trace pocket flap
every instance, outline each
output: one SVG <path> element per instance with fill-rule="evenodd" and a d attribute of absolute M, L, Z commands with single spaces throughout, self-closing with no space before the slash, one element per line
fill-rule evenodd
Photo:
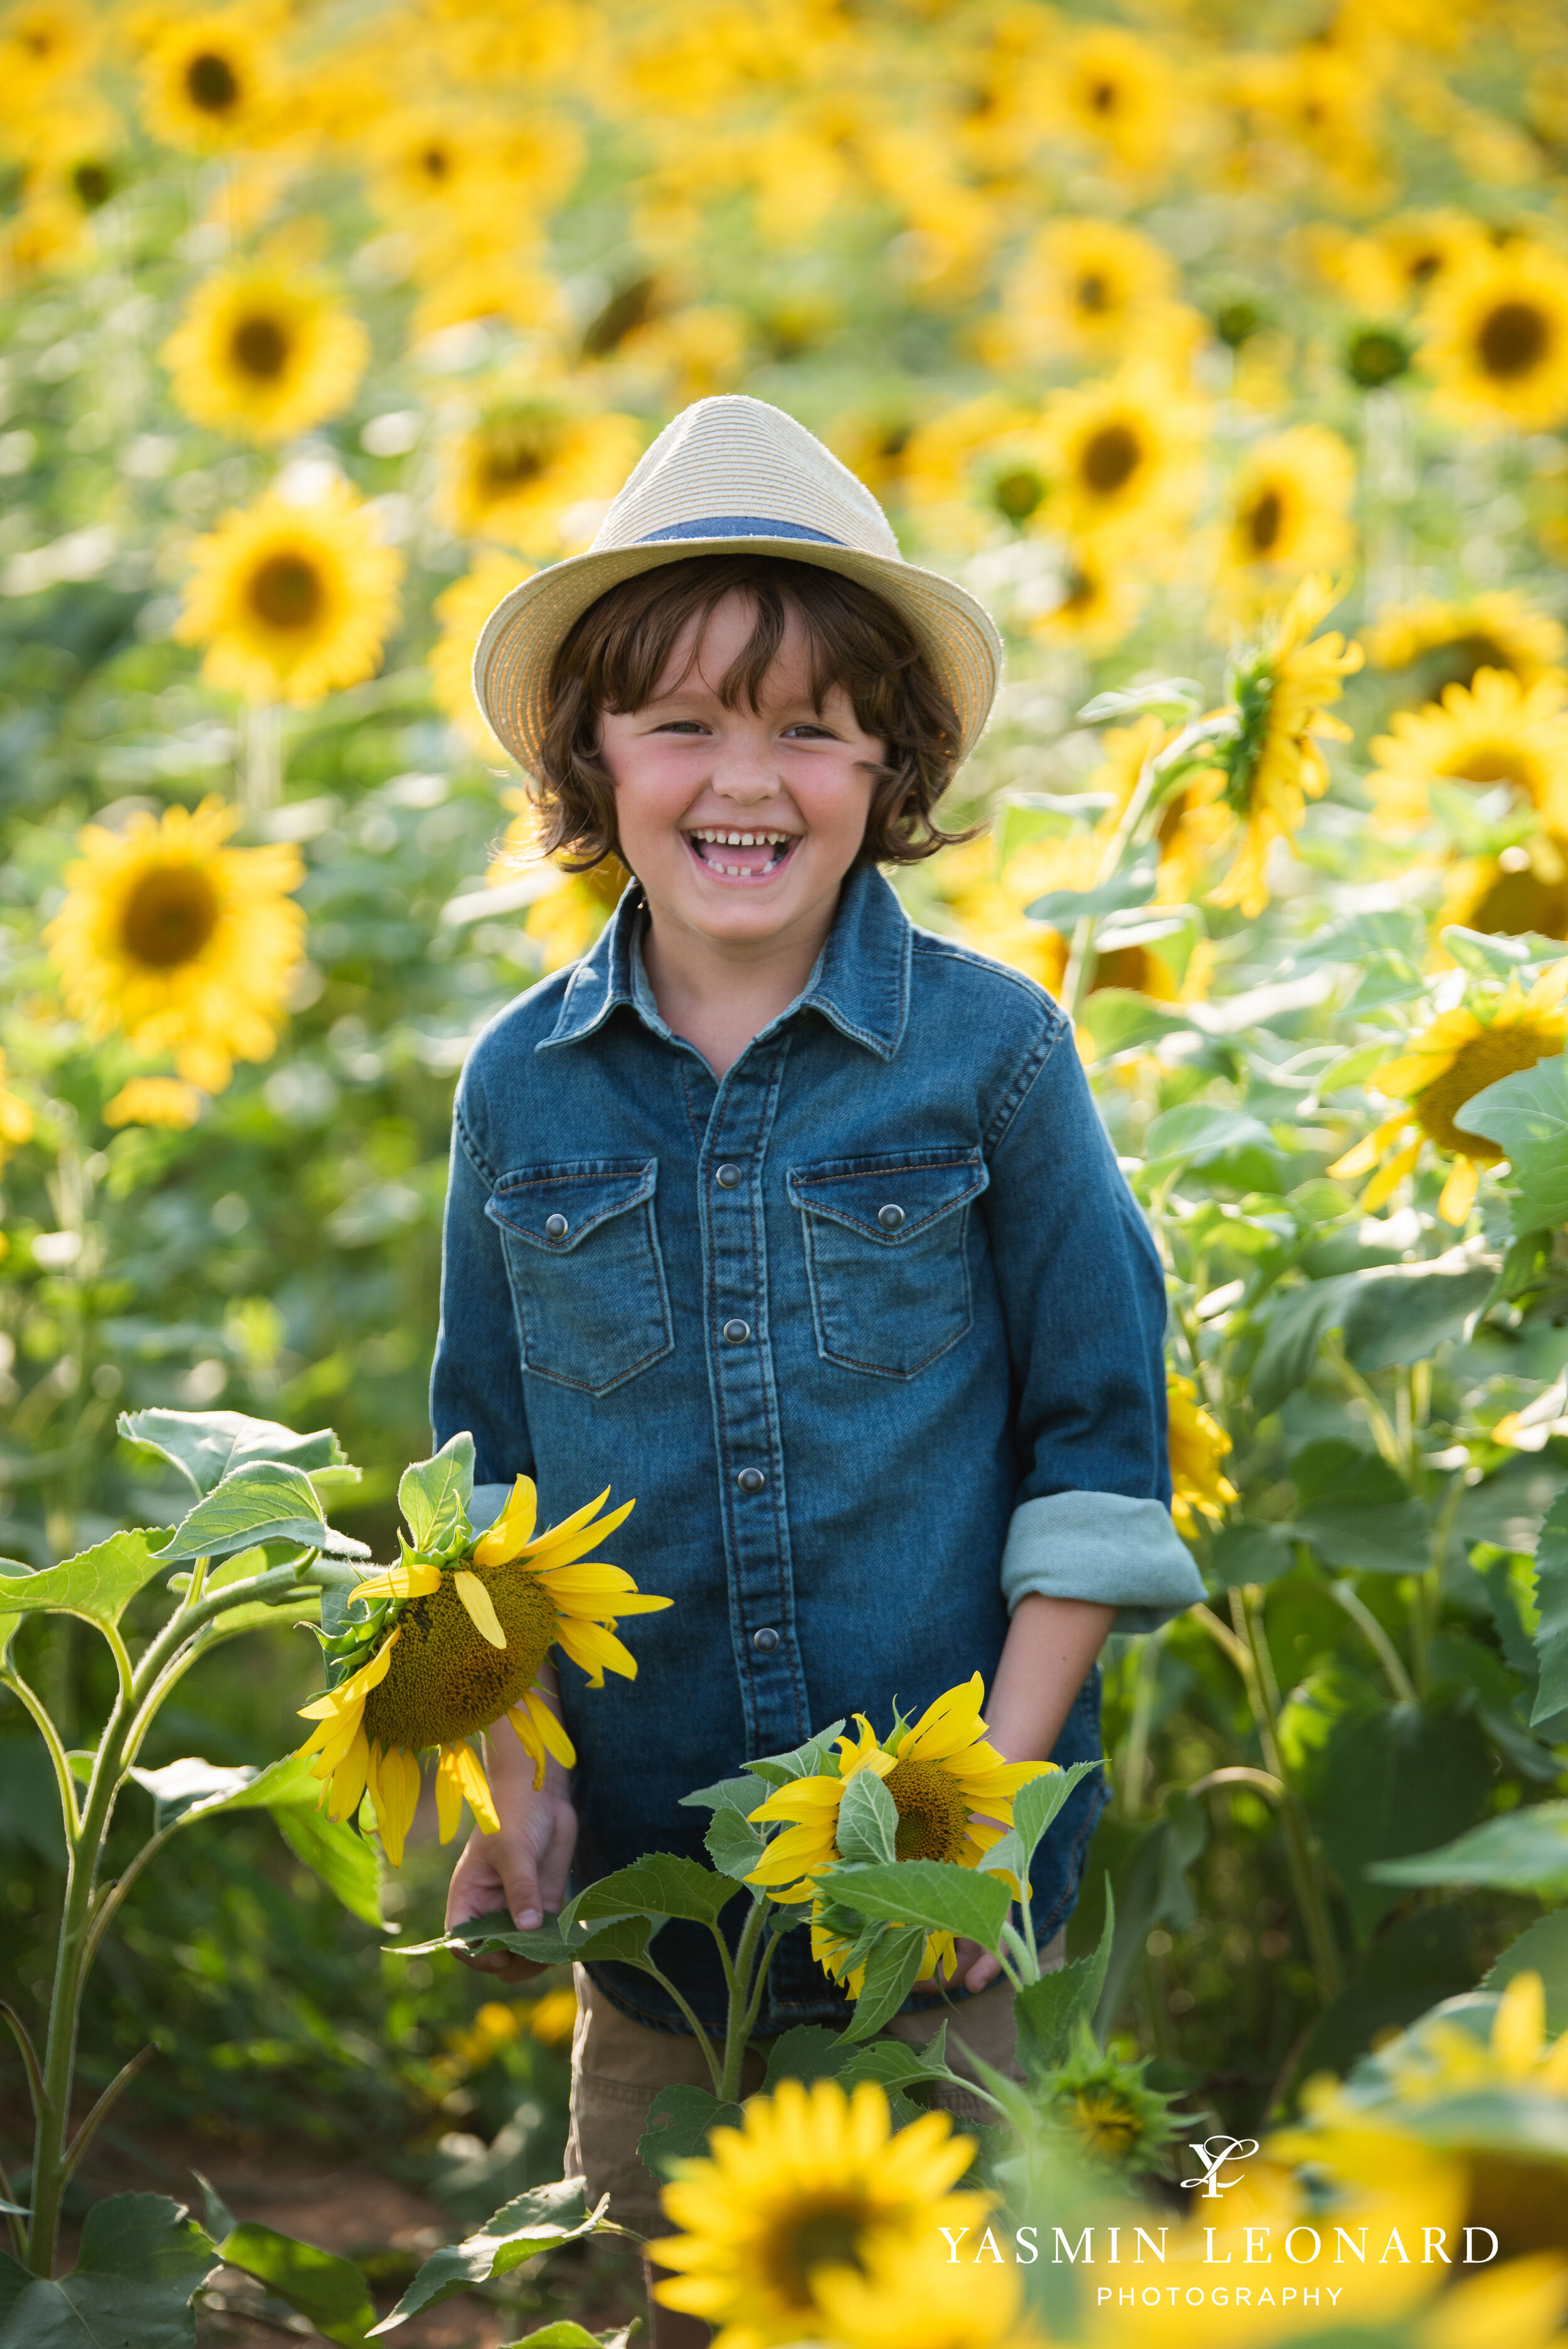
<path fill-rule="evenodd" d="M 881 1246 L 901 1247 L 987 1188 L 990 1174 L 977 1149 L 900 1154 L 871 1159 L 829 1161 L 789 1171 L 790 1201 L 799 1208 L 837 1222 Z M 899 1220 L 882 1221 L 884 1211 L 899 1210 Z"/>
<path fill-rule="evenodd" d="M 657 1162 L 603 1159 L 558 1163 L 516 1171 L 501 1177 L 485 1208 L 486 1216 L 547 1253 L 569 1253 L 599 1226 L 653 1197 L 656 1184 Z"/>

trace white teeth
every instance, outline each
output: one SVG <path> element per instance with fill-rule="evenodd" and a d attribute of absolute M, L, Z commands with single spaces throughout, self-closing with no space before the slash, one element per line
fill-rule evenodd
<path fill-rule="evenodd" d="M 696 829 L 690 835 L 694 840 L 710 844 L 751 847 L 788 844 L 792 836 L 788 834 L 731 831 L 727 832 L 710 829 Z"/>

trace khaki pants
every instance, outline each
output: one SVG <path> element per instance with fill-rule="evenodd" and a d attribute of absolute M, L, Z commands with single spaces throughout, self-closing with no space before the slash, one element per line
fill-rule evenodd
<path fill-rule="evenodd" d="M 565 2158 L 566 2175 L 584 2177 L 590 2207 L 607 2190 L 612 2196 L 610 2217 L 645 2235 L 656 2236 L 668 2230 L 658 2207 L 658 2189 L 635 2150 L 655 2095 L 671 2084 L 711 2087 L 707 2064 L 694 2038 L 653 2030 L 627 2017 L 594 1988 L 585 1968 L 574 1969 L 578 2007 L 573 2050 L 571 2129 Z M 889 2033 L 919 2047 L 928 2041 L 945 2013 L 949 2022 L 948 2054 L 953 2069 L 964 2072 L 966 2047 L 994 2067 L 1017 2078 L 1012 1988 L 1004 1977 L 977 1995 L 944 2007 L 896 2016 L 887 2027 Z M 963 2090 L 938 2085 L 931 2092 L 934 2102 L 953 2113 L 961 2125 L 975 2127 L 995 2117 L 988 2105 Z M 765 2053 L 748 2050 L 741 2095 L 755 2094 L 765 2075 Z M 1040 1949 L 1042 1971 L 1058 1970 L 1065 1961 L 1065 1930 Z"/>

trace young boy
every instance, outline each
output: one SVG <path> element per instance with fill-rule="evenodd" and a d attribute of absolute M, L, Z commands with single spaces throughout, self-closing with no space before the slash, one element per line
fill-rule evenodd
<path fill-rule="evenodd" d="M 501 1732 L 490 1765 L 501 1828 L 472 1837 L 452 1878 L 450 1921 L 506 1907 L 525 1928 L 584 1882 L 657 1847 L 701 1854 L 706 1815 L 678 1798 L 856 1711 L 884 1731 L 978 1670 L 993 1742 L 1009 1760 L 1099 1754 L 1099 1651 L 1109 1629 L 1149 1630 L 1202 1595 L 1168 1513 L 1161 1267 L 1096 1116 L 1067 1019 L 1019 973 L 911 925 L 879 868 L 935 851 L 934 802 L 986 722 L 1001 654 L 987 615 L 955 585 L 905 563 L 874 499 L 799 424 L 757 400 L 719 397 L 686 410 L 641 460 L 588 554 L 533 575 L 491 616 L 475 659 L 480 706 L 535 780 L 545 846 L 585 865 L 614 852 L 635 877 L 593 950 L 510 1006 L 475 1046 L 457 1103 L 433 1413 L 438 1440 L 471 1429 L 491 1514 L 520 1471 L 537 1478 L 545 1522 L 606 1484 L 639 1502 L 614 1557 L 674 1607 L 638 1621 L 639 1678 L 587 1695 L 571 1666 L 555 1695 L 579 1758 L 536 1794 L 521 1747 Z M 626 2223 L 657 2232 L 656 2198 L 634 2147 L 658 2085 L 707 2076 L 674 2009 L 646 1977 L 613 1965 L 579 1975 L 573 2155 Z M 1093 1779 L 1068 1804 L 1033 1868 L 1036 1937 L 1058 1947 L 1102 1792 Z M 845 2002 L 794 1931 L 776 1959 L 762 2031 L 843 2019 Z M 955 2034 L 1005 2063 L 1012 2042 L 995 1961 L 962 1946 Z M 723 2030 L 724 1990 L 707 1934 L 672 1923 L 659 1956 L 704 2020 Z M 928 1988 L 898 2024 L 923 2037 L 943 2001 Z"/>

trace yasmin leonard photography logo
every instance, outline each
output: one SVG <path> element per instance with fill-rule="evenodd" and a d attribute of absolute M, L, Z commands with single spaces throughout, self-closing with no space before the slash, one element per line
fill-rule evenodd
<path fill-rule="evenodd" d="M 1197 2189 L 1209 2199 L 1218 2199 L 1227 2188 L 1243 2182 L 1244 2173 L 1238 2168 L 1233 2176 L 1222 2175 L 1224 2164 L 1233 2159 L 1242 2160 L 1259 2152 L 1259 2141 L 1214 2136 L 1200 2142 L 1189 2142 L 1189 2148 L 1197 2158 L 1202 2168 L 1202 2177 L 1181 2180 L 1181 2185 L 1189 2190 Z"/>

